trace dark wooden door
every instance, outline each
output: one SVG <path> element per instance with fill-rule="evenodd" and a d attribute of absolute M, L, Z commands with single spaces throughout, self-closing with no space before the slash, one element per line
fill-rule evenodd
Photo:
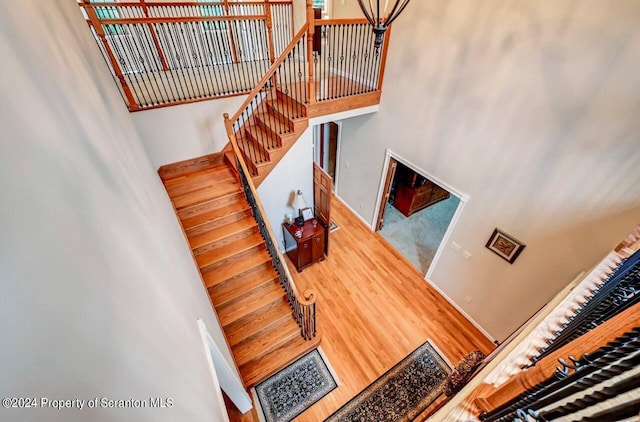
<path fill-rule="evenodd" d="M 314 163 L 314 194 L 315 216 L 325 228 L 325 239 L 324 246 L 325 254 L 328 255 L 329 249 L 329 243 L 330 207 L 333 180 L 318 164 Z"/>
<path fill-rule="evenodd" d="M 397 162 L 394 158 L 390 158 L 386 176 L 383 194 L 378 215 L 378 220 L 376 224 L 376 231 L 383 229 L 385 210 L 386 212 L 386 207 L 389 201 L 391 190 L 395 176 L 397 167 Z"/>

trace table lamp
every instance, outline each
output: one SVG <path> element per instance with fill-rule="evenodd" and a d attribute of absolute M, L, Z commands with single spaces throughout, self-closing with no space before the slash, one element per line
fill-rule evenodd
<path fill-rule="evenodd" d="M 304 225 L 304 219 L 302 215 L 302 209 L 307 208 L 307 204 L 304 198 L 301 190 L 298 190 L 291 204 L 294 209 L 298 209 L 300 215 L 296 219 L 296 223 L 299 227 Z"/>

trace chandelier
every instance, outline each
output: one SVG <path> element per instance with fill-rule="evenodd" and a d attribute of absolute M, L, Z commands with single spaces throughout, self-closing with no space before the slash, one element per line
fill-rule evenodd
<path fill-rule="evenodd" d="M 366 18 L 373 28 L 373 31 L 376 37 L 375 40 L 375 45 L 377 49 L 382 45 L 384 34 L 393 21 L 399 16 L 406 7 L 410 0 L 395 0 L 393 6 L 388 14 L 387 12 L 390 0 L 362 0 L 357 0 Z M 364 2 L 368 2 L 368 7 Z M 384 5 L 380 5 L 382 1 Z"/>

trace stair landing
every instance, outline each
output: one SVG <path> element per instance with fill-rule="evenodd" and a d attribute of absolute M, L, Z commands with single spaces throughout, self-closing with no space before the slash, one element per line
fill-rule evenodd
<path fill-rule="evenodd" d="M 320 335 L 313 340 L 305 341 L 302 337 L 285 294 L 252 214 L 235 171 L 225 160 L 221 153 L 164 166 L 158 171 L 176 210 L 206 288 L 235 360 L 236 365 L 246 387 L 252 387 L 274 374 L 319 345 Z"/>

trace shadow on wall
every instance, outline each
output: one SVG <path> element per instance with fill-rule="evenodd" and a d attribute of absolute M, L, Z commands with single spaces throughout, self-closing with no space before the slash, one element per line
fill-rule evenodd
<path fill-rule="evenodd" d="M 503 327 L 491 330 L 495 338 L 502 339 L 538 310 L 542 306 L 552 298 L 574 278 L 581 271 L 588 271 L 633 230 L 636 225 L 640 223 L 640 205 L 622 211 L 590 220 L 586 219 L 575 225 L 565 224 L 561 230 L 557 230 L 540 237 L 531 237 L 523 239 L 528 247 L 513 266 L 506 263 L 494 267 L 494 284 L 492 290 L 483 298 L 477 298 L 484 307 L 491 309 L 490 322 L 479 317 L 478 321 L 483 326 Z M 520 279 L 514 278 L 515 274 L 532 274 L 538 280 L 534 283 L 522 283 Z M 486 259 L 502 260 L 487 250 Z M 506 300 L 518 306 L 503 306 Z M 530 298 L 538 298 L 534 303 Z M 517 272 L 512 271 L 519 266 Z"/>

